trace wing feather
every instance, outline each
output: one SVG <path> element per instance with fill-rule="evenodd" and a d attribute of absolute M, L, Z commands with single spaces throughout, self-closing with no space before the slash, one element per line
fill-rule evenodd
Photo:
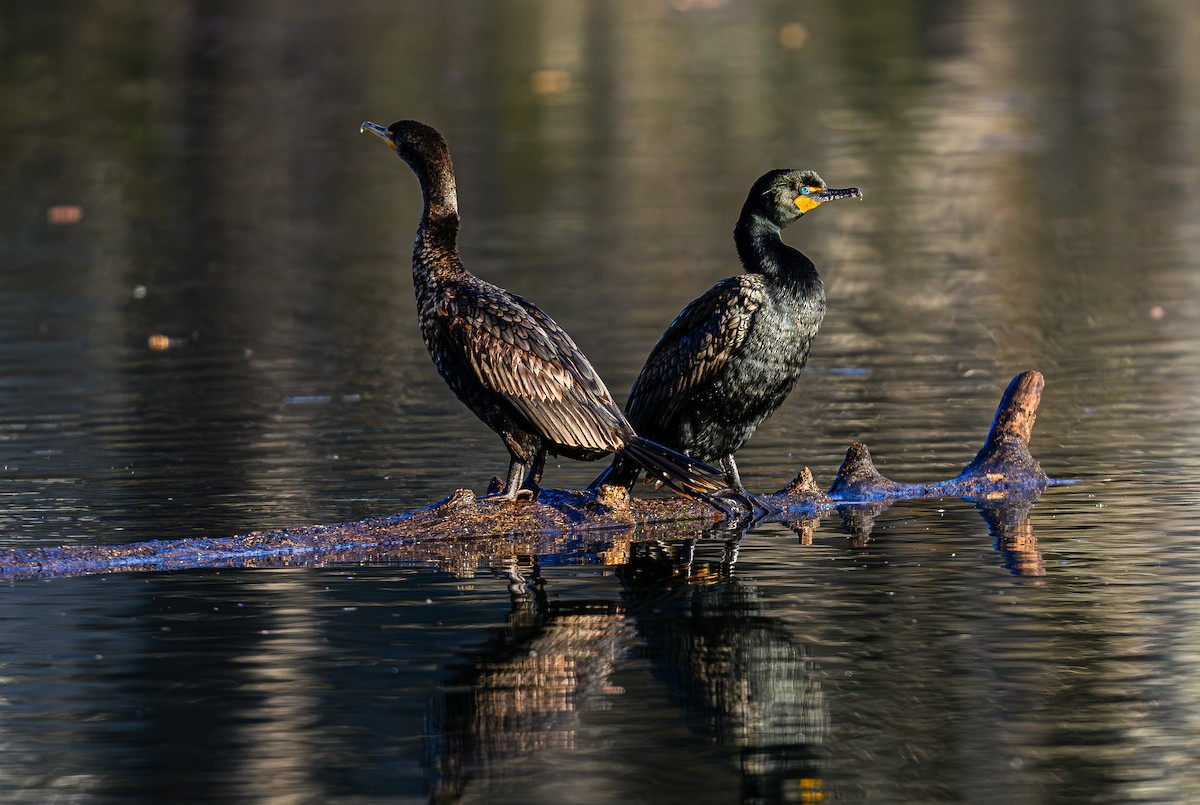
<path fill-rule="evenodd" d="M 738 275 L 721 281 L 686 306 L 677 316 L 655 345 L 631 390 L 626 410 L 630 422 L 640 435 L 653 439 L 672 422 L 696 390 L 709 384 L 744 343 L 756 312 L 765 300 L 765 287 L 756 275 Z"/>
<path fill-rule="evenodd" d="M 555 322 L 526 300 L 499 290 L 495 291 L 484 294 L 455 294 L 445 297 L 442 308 L 445 332 L 483 386 L 497 394 L 549 442 L 571 448 L 602 451 L 619 450 L 629 427 L 602 381 L 568 335 Z M 484 304 L 469 304 L 471 299 L 486 299 Z"/>

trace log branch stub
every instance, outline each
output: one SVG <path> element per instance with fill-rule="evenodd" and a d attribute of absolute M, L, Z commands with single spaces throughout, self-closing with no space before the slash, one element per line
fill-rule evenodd
<path fill-rule="evenodd" d="M 1018 375 L 1010 382 L 1000 401 L 994 421 L 987 438 L 989 444 L 996 440 L 1008 437 L 1016 438 L 1028 447 L 1030 442 L 1038 408 L 1045 383 L 1043 375 L 1034 369 Z"/>
<path fill-rule="evenodd" d="M 1006 389 L 983 447 L 972 461 L 951 483 L 993 485 L 1018 483 L 1028 487 L 1044 486 L 1049 478 L 1028 449 L 1044 384 L 1044 377 L 1038 371 L 1027 371 L 1015 377 Z"/>
<path fill-rule="evenodd" d="M 866 500 L 873 500 L 901 495 L 907 490 L 909 486 L 891 480 L 882 475 L 876 468 L 866 445 L 860 442 L 853 442 L 849 448 L 845 458 L 829 491 L 829 497 L 835 500 L 861 499 Z"/>

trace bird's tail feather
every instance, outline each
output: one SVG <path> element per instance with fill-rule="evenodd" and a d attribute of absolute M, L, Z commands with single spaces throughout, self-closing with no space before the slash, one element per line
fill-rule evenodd
<path fill-rule="evenodd" d="M 588 486 L 588 490 L 594 491 L 605 485 L 619 486 L 628 489 L 632 488 L 643 471 L 642 467 L 618 452 L 611 462 Z"/>
<path fill-rule="evenodd" d="M 642 437 L 635 437 L 626 441 L 620 453 L 632 461 L 676 492 L 687 497 L 702 499 L 721 508 L 715 501 L 717 494 L 728 489 L 721 471 L 705 463 Z M 593 488 L 604 482 L 605 473 L 593 483 Z"/>

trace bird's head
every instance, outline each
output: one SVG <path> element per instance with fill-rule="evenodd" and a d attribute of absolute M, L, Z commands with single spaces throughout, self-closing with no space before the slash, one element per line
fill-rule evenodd
<path fill-rule="evenodd" d="M 418 177 L 425 200 L 426 216 L 442 219 L 449 217 L 457 219 L 458 209 L 455 178 L 448 148 L 441 134 L 432 127 L 414 120 L 400 120 L 385 128 L 369 121 L 361 123 L 360 131 L 370 133 L 381 139 L 403 159 Z"/>
<path fill-rule="evenodd" d="M 414 120 L 400 120 L 385 128 L 378 124 L 368 121 L 361 123 L 360 131 L 370 133 L 380 138 L 414 169 L 436 163 L 447 158 L 448 148 L 440 133 L 432 127 Z"/>
<path fill-rule="evenodd" d="M 862 192 L 856 187 L 837 189 L 829 188 L 824 181 L 816 172 L 810 170 L 778 169 L 766 173 L 755 182 L 750 191 L 746 204 L 748 210 L 765 218 L 782 229 L 806 213 L 826 202 L 847 198 L 862 198 Z"/>

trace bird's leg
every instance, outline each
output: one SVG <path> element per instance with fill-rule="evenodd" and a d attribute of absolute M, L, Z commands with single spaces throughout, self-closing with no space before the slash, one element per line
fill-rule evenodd
<path fill-rule="evenodd" d="M 719 465 L 725 474 L 726 481 L 728 485 L 727 489 L 720 492 L 718 496 L 745 506 L 749 511 L 751 519 L 756 522 L 767 516 L 776 512 L 776 508 L 765 501 L 759 496 L 748 491 L 742 481 L 732 453 L 719 458 Z"/>
<path fill-rule="evenodd" d="M 548 451 L 543 447 L 538 450 L 531 463 L 528 473 L 525 477 L 519 494 L 523 495 L 528 492 L 533 500 L 537 500 L 541 490 L 540 485 L 540 481 L 543 473 Z"/>
<path fill-rule="evenodd" d="M 739 553 L 741 535 L 736 539 L 731 539 L 726 541 L 724 547 L 723 555 L 719 566 L 721 577 L 725 579 L 732 578 L 735 566 Z"/>
<path fill-rule="evenodd" d="M 719 466 L 725 474 L 726 481 L 730 488 L 735 491 L 742 494 L 749 495 L 742 481 L 736 464 L 733 455 L 729 454 L 721 457 L 719 460 Z"/>
<path fill-rule="evenodd" d="M 486 499 L 499 500 L 515 500 L 521 490 L 521 481 L 526 469 L 526 463 L 510 452 L 510 463 L 504 487 L 500 493 L 486 495 Z"/>

